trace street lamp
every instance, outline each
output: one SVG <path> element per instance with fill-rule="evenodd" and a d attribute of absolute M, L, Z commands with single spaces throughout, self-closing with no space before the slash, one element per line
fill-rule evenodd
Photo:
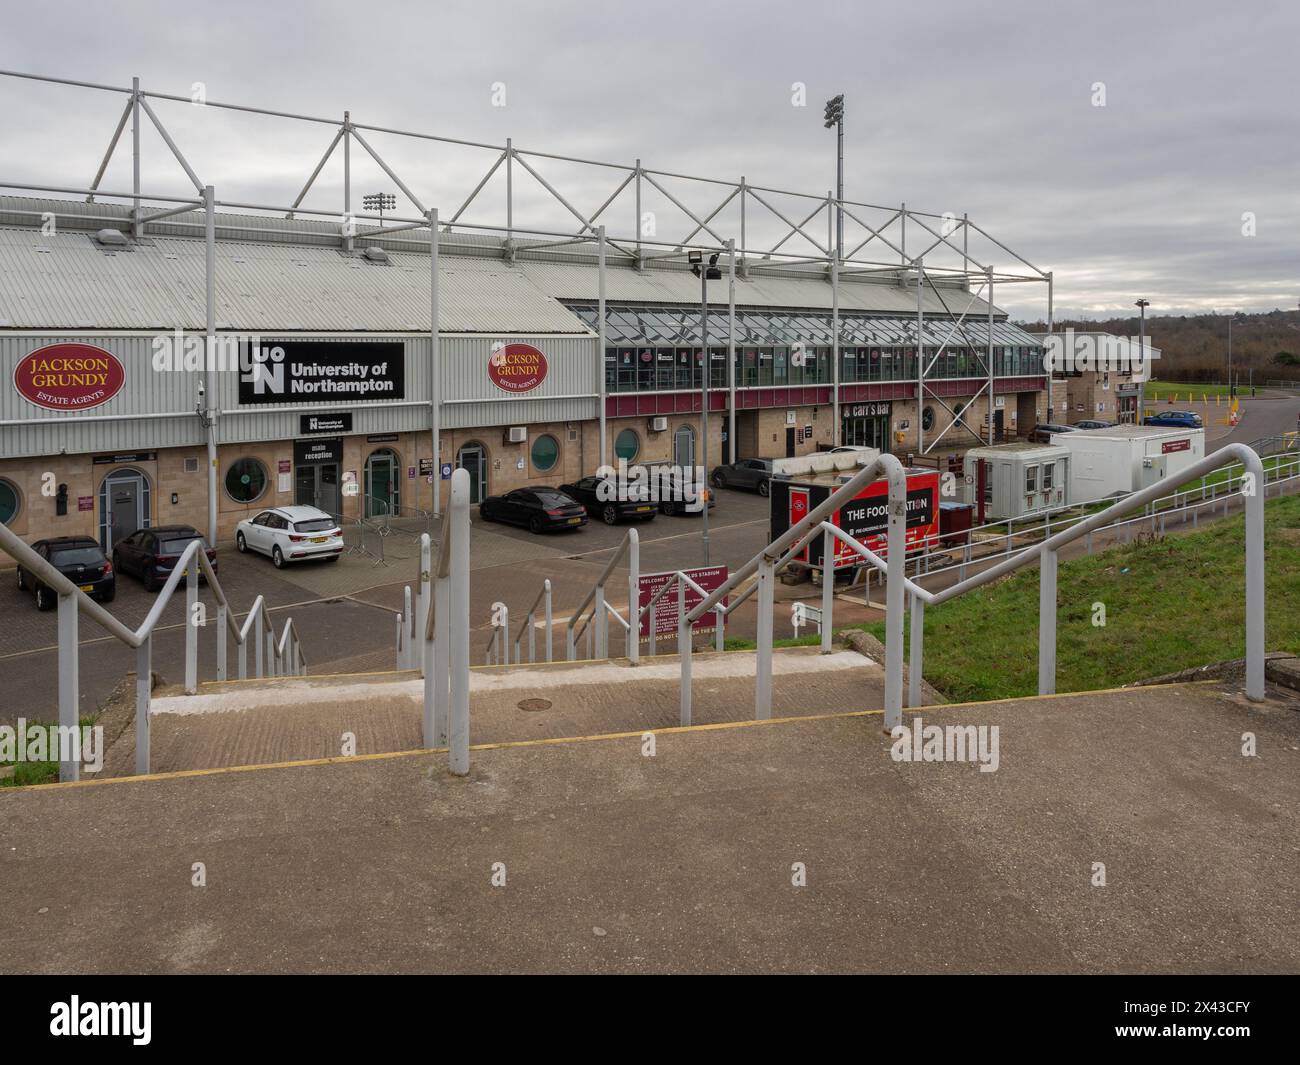
<path fill-rule="evenodd" d="M 396 198 L 394 194 L 385 193 L 363 194 L 363 208 L 368 212 L 374 212 L 379 214 L 381 228 L 383 223 L 383 211 L 388 210 L 394 210 L 396 206 Z"/>
<path fill-rule="evenodd" d="M 1140 334 L 1139 355 L 1143 365 L 1143 373 L 1138 382 L 1138 404 L 1136 424 L 1140 425 L 1144 424 L 1144 388 L 1146 378 L 1150 371 L 1145 349 L 1145 310 L 1149 303 L 1146 299 L 1138 299 L 1135 304 L 1140 310 Z"/>
<path fill-rule="evenodd" d="M 703 565 L 710 565 L 708 516 L 709 506 L 708 436 L 710 356 L 708 341 L 707 280 L 721 280 L 722 274 L 717 265 L 719 253 L 712 253 L 706 265 L 701 251 L 693 250 L 687 253 L 692 272 L 701 279 L 701 344 L 703 356 L 701 442 L 703 481 L 705 495 L 702 516 L 702 535 Z"/>
<path fill-rule="evenodd" d="M 838 94 L 825 104 L 824 127 L 828 129 L 833 126 L 837 128 L 837 182 L 836 186 L 837 206 L 837 219 L 836 259 L 843 259 L 843 214 L 842 205 L 844 194 L 844 94 Z"/>

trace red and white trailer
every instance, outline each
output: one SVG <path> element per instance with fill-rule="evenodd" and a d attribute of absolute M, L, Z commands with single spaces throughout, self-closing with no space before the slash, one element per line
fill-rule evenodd
<path fill-rule="evenodd" d="M 882 558 L 887 557 L 887 481 L 882 478 L 866 486 L 849 502 L 837 509 L 828 519 L 833 524 L 858 540 Z M 940 539 L 939 472 L 935 470 L 907 468 L 907 489 L 906 545 L 908 553 L 936 549 Z M 771 517 L 770 538 L 774 540 L 823 502 L 844 482 L 839 478 L 813 478 L 809 479 L 773 479 L 770 483 Z M 814 570 L 823 568 L 823 537 L 816 537 L 796 559 Z M 836 541 L 834 563 L 837 570 L 863 565 L 861 557 L 841 542 Z"/>

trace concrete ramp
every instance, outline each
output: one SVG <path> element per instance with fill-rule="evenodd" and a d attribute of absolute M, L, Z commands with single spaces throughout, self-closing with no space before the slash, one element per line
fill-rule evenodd
<path fill-rule="evenodd" d="M 353 753 L 366 754 L 415 749 L 421 745 L 423 683 L 415 673 L 385 673 L 360 676 L 328 676 L 204 684 L 199 694 L 154 697 L 152 721 L 152 768 L 161 772 L 339 756 L 351 736 Z M 471 742 L 499 742 L 661 728 L 679 725 L 679 664 L 676 656 L 657 656 L 631 668 L 626 660 L 474 668 L 471 672 Z M 875 708 L 883 704 L 883 670 L 859 652 L 841 650 L 822 656 L 815 647 L 777 649 L 774 654 L 773 714 L 786 715 Z M 749 651 L 693 655 L 693 722 L 703 724 L 753 718 L 755 655 Z M 105 770 L 109 776 L 134 773 L 134 725 L 109 750 Z"/>
<path fill-rule="evenodd" d="M 415 753 L 246 771 L 119 780 L 0 793 L 0 913 L 0 951 L 10 972 L 662 972 L 1294 972 L 1300 965 L 1300 714 L 1294 701 L 1253 706 L 1212 685 L 1186 685 L 926 709 L 925 722 L 1000 728 L 999 766 L 991 773 L 967 763 L 897 762 L 877 713 L 730 724 L 659 733 L 652 757 L 638 735 L 581 741 L 536 741 L 474 752 L 470 777 L 451 778 L 442 755 Z M 205 863 L 207 887 L 191 887 L 194 862 Z M 1255 737 L 1255 755 L 1241 753 L 1246 732 Z"/>

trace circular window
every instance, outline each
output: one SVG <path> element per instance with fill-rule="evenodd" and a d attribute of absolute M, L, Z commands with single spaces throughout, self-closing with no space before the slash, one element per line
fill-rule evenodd
<path fill-rule="evenodd" d="M 240 503 L 250 503 L 260 498 L 266 489 L 268 478 L 266 469 L 260 461 L 246 457 L 238 460 L 228 468 L 225 478 L 225 488 L 229 497 Z"/>
<path fill-rule="evenodd" d="M 929 431 L 933 428 L 935 421 L 934 407 L 928 406 L 923 409 L 922 416 L 922 427 L 924 431 Z"/>
<path fill-rule="evenodd" d="M 556 465 L 559 455 L 559 444 L 554 436 L 547 434 L 535 438 L 531 450 L 531 460 L 534 468 L 540 472 L 550 471 Z"/>
<path fill-rule="evenodd" d="M 640 441 L 636 432 L 629 428 L 621 431 L 616 438 L 614 448 L 616 457 L 630 463 L 634 460 L 639 452 Z"/>
<path fill-rule="evenodd" d="M 16 487 L 7 480 L 0 479 L 0 524 L 8 524 L 17 514 L 20 508 L 20 499 Z"/>

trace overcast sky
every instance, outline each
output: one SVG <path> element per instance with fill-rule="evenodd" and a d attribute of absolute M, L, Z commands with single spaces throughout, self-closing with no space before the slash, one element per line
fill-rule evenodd
<path fill-rule="evenodd" d="M 522 148 L 693 174 L 824 195 L 834 184 L 834 135 L 822 127 L 822 103 L 837 92 L 846 94 L 846 198 L 969 217 L 1056 280 L 1057 317 L 1125 314 L 1144 295 L 1155 313 L 1295 308 L 1300 300 L 1300 122 L 1295 57 L 1300 35 L 1300 4 L 1290 1 L 1203 2 L 797 3 L 422 2 L 217 2 L 200 11 L 171 3 L 21 3 L 4 0 L 6 33 L 0 41 L 0 67 L 120 86 L 138 74 L 145 89 L 186 95 L 201 81 L 210 100 L 332 117 L 350 108 L 354 121 Z M 333 136 L 330 127 L 161 102 L 154 106 L 199 175 L 225 200 L 284 203 L 294 197 Z M 89 183 L 125 102 L 122 97 L 0 77 L 0 177 L 76 187 Z M 493 153 L 366 134 L 419 199 L 449 217 L 492 163 Z M 534 159 L 533 164 L 585 216 L 596 210 L 622 178 L 616 171 Z M 577 222 L 516 169 L 516 223 L 568 230 Z M 189 184 L 147 122 L 144 134 L 145 188 L 183 194 Z M 1045 285 L 1002 287 L 995 300 L 1020 318 L 1045 313 Z M 688 207 L 707 214 L 727 192 L 721 186 L 664 183 Z M 336 155 L 306 205 L 341 208 L 342 167 Z M 392 181 L 354 147 L 354 193 L 394 189 Z M 501 172 L 464 218 L 503 224 Z M 685 237 L 677 209 L 647 188 L 661 238 Z M 786 227 L 751 203 L 750 244 L 772 244 Z M 603 216 L 612 234 L 631 232 L 636 207 L 628 191 Z M 102 187 L 130 188 L 127 137 Z M 972 255 L 1003 270 L 1018 266 L 1006 252 L 971 241 Z M 814 206 L 766 197 L 797 222 Z M 735 203 L 717 216 L 724 238 L 736 227 Z M 890 261 L 895 255 L 875 242 L 861 253 Z M 845 240 L 851 248 L 866 234 L 850 221 Z M 825 214 L 808 227 L 824 241 Z"/>

